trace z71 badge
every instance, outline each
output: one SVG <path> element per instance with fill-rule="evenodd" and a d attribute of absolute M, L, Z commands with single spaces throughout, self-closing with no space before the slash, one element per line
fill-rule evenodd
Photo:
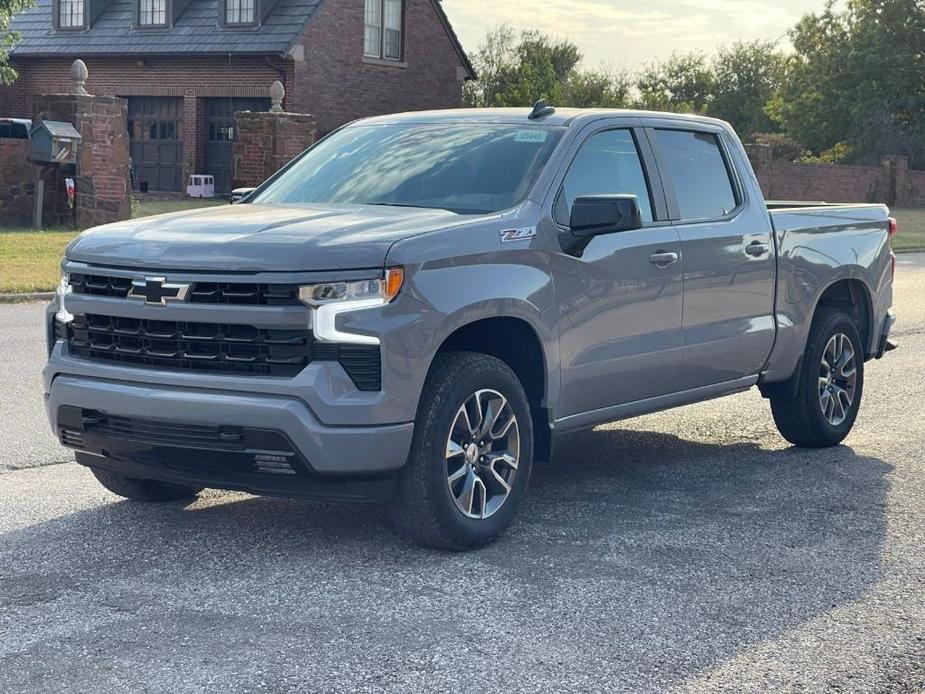
<path fill-rule="evenodd" d="M 535 227 L 523 227 L 525 228 L 500 230 L 501 240 L 502 243 L 532 239 L 536 236 L 536 231 Z"/>

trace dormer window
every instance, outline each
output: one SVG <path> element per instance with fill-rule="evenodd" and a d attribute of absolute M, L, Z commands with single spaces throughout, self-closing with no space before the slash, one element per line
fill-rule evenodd
<path fill-rule="evenodd" d="M 158 27 L 167 25 L 167 4 L 168 0 L 139 0 L 138 13 L 138 25 L 144 27 Z"/>
<path fill-rule="evenodd" d="M 56 17 L 58 29 L 83 29 L 86 25 L 86 15 L 85 0 L 58 0 Z"/>
<path fill-rule="evenodd" d="M 403 56 L 403 36 L 404 4 L 403 0 L 365 0 L 365 14 L 364 55 L 369 58 L 385 60 L 401 61 Z"/>
<path fill-rule="evenodd" d="M 257 0 L 225 0 L 224 24 L 229 25 L 252 25 L 256 23 L 256 4 Z"/>

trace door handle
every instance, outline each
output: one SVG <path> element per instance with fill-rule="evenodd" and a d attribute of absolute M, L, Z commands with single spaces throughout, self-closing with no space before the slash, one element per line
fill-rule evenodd
<path fill-rule="evenodd" d="M 759 257 L 767 254 L 770 250 L 769 244 L 757 241 L 755 241 L 745 247 L 745 253 L 754 257 Z"/>
<path fill-rule="evenodd" d="M 651 255 L 649 259 L 651 263 L 655 264 L 658 268 L 665 268 L 677 262 L 679 258 L 678 254 L 674 252 L 666 252 L 660 251 Z"/>

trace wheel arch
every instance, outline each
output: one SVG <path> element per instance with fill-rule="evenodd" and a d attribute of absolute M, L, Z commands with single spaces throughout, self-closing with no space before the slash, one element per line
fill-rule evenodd
<path fill-rule="evenodd" d="M 473 351 L 494 356 L 507 364 L 514 372 L 524 387 L 531 410 L 534 433 L 534 461 L 548 461 L 551 455 L 551 432 L 547 401 L 549 392 L 549 372 L 546 353 L 538 333 L 529 322 L 521 318 L 506 316 L 496 316 L 477 319 L 458 327 L 444 339 L 435 353 L 434 358 L 443 353 L 453 351 Z"/>

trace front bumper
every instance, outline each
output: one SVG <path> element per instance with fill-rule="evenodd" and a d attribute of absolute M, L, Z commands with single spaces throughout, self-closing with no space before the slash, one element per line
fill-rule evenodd
<path fill-rule="evenodd" d="M 112 468 L 131 476 L 249 491 L 262 494 L 365 497 L 379 495 L 349 491 L 345 481 L 387 479 L 405 464 L 411 445 L 414 424 L 358 426 L 331 426 L 322 424 L 302 401 L 295 398 L 265 394 L 181 388 L 59 374 L 52 382 L 45 401 L 51 427 L 63 444 L 80 452 L 80 462 Z"/>

